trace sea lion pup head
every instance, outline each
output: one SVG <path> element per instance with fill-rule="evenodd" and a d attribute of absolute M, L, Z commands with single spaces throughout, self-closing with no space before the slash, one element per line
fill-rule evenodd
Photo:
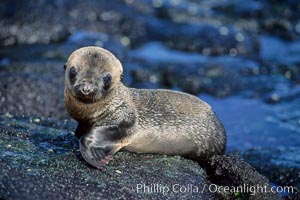
<path fill-rule="evenodd" d="M 98 47 L 83 47 L 73 52 L 70 56 L 65 66 L 65 84 L 66 90 L 69 90 L 71 95 L 81 102 L 88 103 L 97 102 L 103 98 L 120 83 L 121 78 L 123 70 L 122 66 L 120 62 L 113 54 L 106 50 L 102 48 Z"/>

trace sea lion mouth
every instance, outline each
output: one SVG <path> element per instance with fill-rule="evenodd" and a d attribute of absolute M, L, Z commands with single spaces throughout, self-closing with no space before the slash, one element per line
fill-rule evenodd
<path fill-rule="evenodd" d="M 82 85 L 77 85 L 73 87 L 72 91 L 72 95 L 77 99 L 85 103 L 92 103 L 96 102 L 101 99 L 103 95 L 101 90 L 98 90 L 100 89 L 96 87 L 92 87 L 88 88 Z"/>
<path fill-rule="evenodd" d="M 96 95 L 87 97 L 87 96 L 76 95 L 75 97 L 82 102 L 87 103 L 94 103 L 100 100 L 101 97 L 98 97 L 101 95 Z"/>

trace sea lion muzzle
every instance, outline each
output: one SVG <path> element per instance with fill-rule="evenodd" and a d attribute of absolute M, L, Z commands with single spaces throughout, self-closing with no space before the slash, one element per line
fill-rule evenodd
<path fill-rule="evenodd" d="M 95 90 L 95 86 L 94 88 L 93 84 L 85 82 L 81 85 L 80 85 L 79 89 L 82 95 L 87 96 L 94 92 Z"/>

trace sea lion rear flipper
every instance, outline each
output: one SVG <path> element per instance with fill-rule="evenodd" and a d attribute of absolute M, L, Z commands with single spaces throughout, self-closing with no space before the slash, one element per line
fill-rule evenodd
<path fill-rule="evenodd" d="M 106 164 L 112 159 L 112 155 L 122 148 L 122 145 L 119 139 L 120 134 L 120 130 L 118 126 L 106 126 L 104 127 L 98 127 L 94 128 L 86 134 L 81 137 L 79 142 L 81 154 L 86 161 L 93 166 L 97 168 L 101 168 L 102 167 Z"/>

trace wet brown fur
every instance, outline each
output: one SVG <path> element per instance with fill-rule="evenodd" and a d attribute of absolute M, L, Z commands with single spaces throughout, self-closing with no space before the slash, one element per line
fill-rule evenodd
<path fill-rule="evenodd" d="M 106 50 L 98 47 L 86 47 L 75 51 L 68 59 L 66 71 L 65 94 L 65 105 L 71 116 L 78 121 L 79 125 L 76 131 L 76 135 L 81 138 L 81 148 L 82 154 L 89 163 L 98 168 L 101 163 L 101 159 L 105 163 L 109 160 L 107 156 L 111 156 L 121 148 L 134 152 L 155 153 L 174 155 L 180 155 L 194 159 L 206 159 L 216 154 L 224 154 L 226 147 L 226 135 L 222 124 L 208 104 L 194 96 L 185 93 L 166 90 L 149 90 L 129 88 L 123 85 L 120 79 L 123 69 L 121 64 L 115 56 Z M 109 72 L 112 76 L 112 85 L 108 92 L 99 95 L 95 101 L 87 103 L 75 97 L 72 91 L 72 86 L 68 78 L 68 74 L 70 67 L 75 65 L 80 68 L 82 73 L 90 69 L 94 70 L 92 76 L 98 77 L 104 73 Z M 108 153 L 104 153 L 104 149 L 108 149 Z"/>

